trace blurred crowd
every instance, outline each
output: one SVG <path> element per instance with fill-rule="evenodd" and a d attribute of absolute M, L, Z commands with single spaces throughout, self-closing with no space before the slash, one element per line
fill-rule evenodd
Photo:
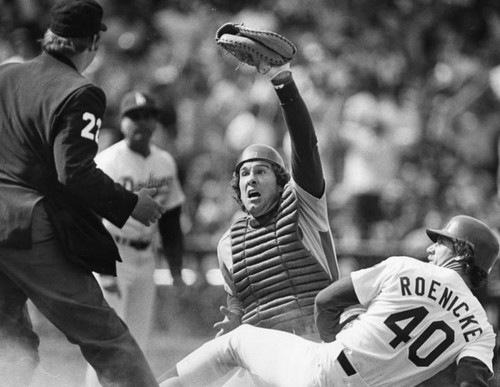
<path fill-rule="evenodd" d="M 444 2 L 403 0 L 381 1 L 374 0 L 340 1 L 317 0 L 219 1 L 102 0 L 108 31 L 102 35 L 102 49 L 86 75 L 105 90 L 108 100 L 108 109 L 100 135 L 100 147 L 104 148 L 120 138 L 117 113 L 120 99 L 126 91 L 136 87 L 148 88 L 162 105 L 161 122 L 154 136 L 155 143 L 171 152 L 178 162 L 181 181 L 187 196 L 184 224 L 187 235 L 214 246 L 237 209 L 229 184 L 234 162 L 240 150 L 250 143 L 261 142 L 274 146 L 286 153 L 288 141 L 275 96 L 267 83 L 233 58 L 223 54 L 213 41 L 217 28 L 228 21 L 281 32 L 297 45 L 298 54 L 292 65 L 295 78 L 313 117 L 323 158 L 330 204 L 332 230 L 340 249 L 363 249 L 367 240 L 378 241 L 388 252 L 395 243 L 407 254 L 424 254 L 428 244 L 423 228 L 440 226 L 445 219 L 460 213 L 475 216 L 500 229 L 500 206 L 497 197 L 497 179 L 500 124 L 500 8 L 494 1 L 450 0 Z M 47 27 L 50 0 L 0 0 L 0 62 L 29 59 L 39 52 L 38 41 Z M 500 297 L 500 286 L 493 281 L 491 289 Z"/>

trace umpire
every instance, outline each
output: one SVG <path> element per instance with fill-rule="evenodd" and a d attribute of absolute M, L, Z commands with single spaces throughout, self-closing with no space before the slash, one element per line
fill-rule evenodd
<path fill-rule="evenodd" d="M 97 152 L 97 138 L 106 103 L 105 94 L 81 75 L 94 59 L 99 46 L 100 33 L 107 29 L 102 23 L 103 8 L 93 0 L 63 0 L 53 5 L 50 25 L 42 41 L 43 54 L 25 63 L 7 64 L 0 67 L 0 222 L 0 375 L 2 386 L 28 385 L 39 361 L 39 338 L 33 330 L 26 304 L 28 298 L 74 344 L 78 345 L 84 357 L 96 371 L 102 386 L 158 386 L 143 354 L 125 324 L 104 300 L 99 286 L 91 272 L 116 275 L 115 262 L 120 259 L 115 243 L 103 226 L 100 216 L 121 228 L 130 216 L 146 225 L 155 223 L 165 209 L 152 198 L 156 189 L 144 189 L 135 194 L 128 191 L 97 168 L 93 160 Z"/>

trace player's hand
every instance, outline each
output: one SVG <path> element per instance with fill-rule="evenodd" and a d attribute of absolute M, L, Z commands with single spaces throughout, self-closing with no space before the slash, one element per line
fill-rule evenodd
<path fill-rule="evenodd" d="M 135 219 L 141 223 L 147 226 L 155 223 L 165 212 L 166 208 L 159 203 L 154 200 L 154 196 L 158 193 L 156 188 L 143 188 L 137 193 L 138 197 L 138 201 L 131 215 Z"/>
<path fill-rule="evenodd" d="M 216 337 L 220 336 L 231 331 L 240 325 L 241 325 L 241 315 L 233 312 L 226 307 L 221 305 L 220 309 L 221 313 L 225 315 L 225 317 L 222 321 L 215 323 L 213 327 L 218 330 Z"/>

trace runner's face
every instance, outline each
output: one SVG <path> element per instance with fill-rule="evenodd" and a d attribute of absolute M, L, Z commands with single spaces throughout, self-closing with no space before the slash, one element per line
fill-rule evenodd
<path fill-rule="evenodd" d="M 445 264 L 453 258 L 456 258 L 453 249 L 453 245 L 451 241 L 445 238 L 438 237 L 437 241 L 433 244 L 427 248 L 428 257 L 429 263 L 439 266 L 445 266 Z"/>
<path fill-rule="evenodd" d="M 239 186 L 241 194 L 241 200 L 246 210 L 255 218 L 264 215 L 274 207 L 280 198 L 282 189 L 277 183 L 277 178 L 269 162 L 258 160 L 244 163 L 241 167 L 239 173 Z"/>

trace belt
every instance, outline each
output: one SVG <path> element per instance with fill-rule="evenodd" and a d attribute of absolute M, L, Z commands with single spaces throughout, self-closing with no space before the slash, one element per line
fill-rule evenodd
<path fill-rule="evenodd" d="M 151 241 L 144 241 L 131 239 L 115 235 L 114 234 L 114 238 L 117 243 L 127 246 L 129 246 L 137 250 L 144 250 L 150 246 L 151 245 Z"/>
<path fill-rule="evenodd" d="M 351 363 L 347 358 L 344 352 L 345 351 L 341 351 L 338 356 L 337 359 L 340 365 L 348 376 L 351 376 L 357 373 L 357 372 L 354 368 Z"/>

